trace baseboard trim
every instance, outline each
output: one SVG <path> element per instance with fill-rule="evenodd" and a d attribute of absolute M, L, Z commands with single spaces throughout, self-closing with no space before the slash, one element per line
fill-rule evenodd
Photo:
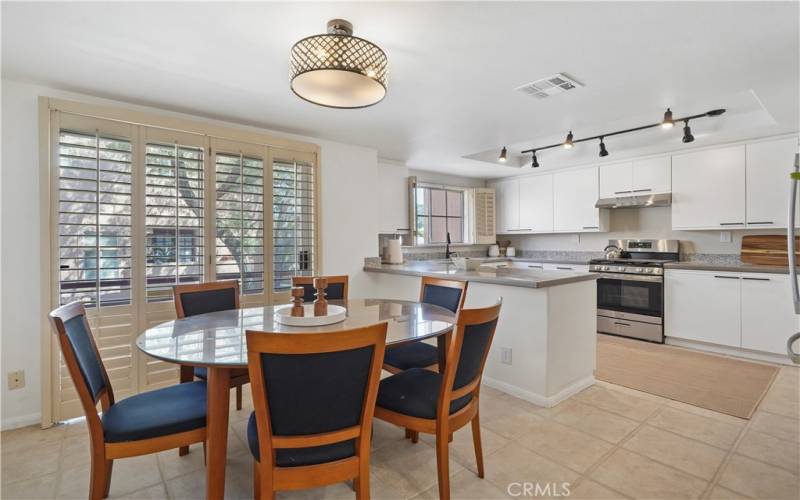
<path fill-rule="evenodd" d="M 548 397 L 525 390 L 517 386 L 488 377 L 484 376 L 482 380 L 483 384 L 534 404 L 540 406 L 549 408 L 557 405 L 561 402 L 589 387 L 596 383 L 594 376 L 589 376 L 572 383 L 557 393 Z"/>
<path fill-rule="evenodd" d="M 0 429 L 4 431 L 32 425 L 40 423 L 41 419 L 41 413 L 30 414 L 3 419 L 0 425 Z"/>
<path fill-rule="evenodd" d="M 691 340 L 682 339 L 674 337 L 665 337 L 665 344 L 718 354 L 747 360 L 794 366 L 787 355 L 782 355 L 731 347 Z"/>

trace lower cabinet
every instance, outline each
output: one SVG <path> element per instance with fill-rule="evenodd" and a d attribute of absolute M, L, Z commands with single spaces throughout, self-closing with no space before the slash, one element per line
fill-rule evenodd
<path fill-rule="evenodd" d="M 665 335 L 685 339 L 736 347 L 741 346 L 741 324 L 740 319 L 741 297 L 739 275 L 735 273 L 714 273 L 703 271 L 676 271 L 668 270 L 665 279 Z"/>
<path fill-rule="evenodd" d="M 784 355 L 786 355 L 786 339 L 799 329 L 800 322 L 793 311 L 788 276 L 779 274 L 737 273 L 702 271 L 667 270 L 665 278 L 665 336 Z"/>

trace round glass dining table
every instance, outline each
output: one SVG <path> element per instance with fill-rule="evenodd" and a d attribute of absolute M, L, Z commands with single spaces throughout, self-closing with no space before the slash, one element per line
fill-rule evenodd
<path fill-rule="evenodd" d="M 225 471 L 230 394 L 231 370 L 247 368 L 247 350 L 245 332 L 249 330 L 277 333 L 303 334 L 341 331 L 387 321 L 387 346 L 437 337 L 441 347 L 455 322 L 455 313 L 436 305 L 408 301 L 379 299 L 352 299 L 345 301 L 329 300 L 329 304 L 344 306 L 348 310 L 344 321 L 330 325 L 311 327 L 288 326 L 278 322 L 275 311 L 292 305 L 265 306 L 213 312 L 170 321 L 151 327 L 137 338 L 137 347 L 144 353 L 154 358 L 181 365 L 181 381 L 192 381 L 193 367 L 206 367 L 208 374 L 206 476 L 207 498 L 222 499 L 224 494 Z"/>

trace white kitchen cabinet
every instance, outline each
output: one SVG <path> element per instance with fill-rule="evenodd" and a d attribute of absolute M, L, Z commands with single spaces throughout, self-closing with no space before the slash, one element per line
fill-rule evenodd
<path fill-rule="evenodd" d="M 498 218 L 498 233 L 505 233 L 519 231 L 519 181 L 515 179 L 498 182 L 495 186 L 497 196 Z"/>
<path fill-rule="evenodd" d="M 741 347 L 741 290 L 740 277 L 737 273 L 674 270 L 667 270 L 665 281 L 665 336 L 735 347 Z"/>
<path fill-rule="evenodd" d="M 519 182 L 519 229 L 523 232 L 553 232 L 553 174 L 547 174 L 520 178 Z"/>
<path fill-rule="evenodd" d="M 599 197 L 598 167 L 593 167 L 553 173 L 554 220 L 554 232 L 597 232 L 605 230 L 607 223 L 607 213 L 594 207 Z"/>
<path fill-rule="evenodd" d="M 745 145 L 733 146 L 677 155 L 672 156 L 672 229 L 740 229 L 745 227 Z"/>
<path fill-rule="evenodd" d="M 787 275 L 743 273 L 741 283 L 741 347 L 761 351 L 780 354 L 786 354 L 786 342 L 789 336 L 798 330 L 798 318 L 794 313 L 791 297 L 789 277 Z"/>
<path fill-rule="evenodd" d="M 409 197 L 408 170 L 405 166 L 378 163 L 379 211 L 379 233 L 409 232 L 409 216 L 408 201 Z"/>
<path fill-rule="evenodd" d="M 669 193 L 671 190 L 671 156 L 662 156 L 637 160 L 632 161 L 632 182 L 631 189 L 633 194 Z"/>
<path fill-rule="evenodd" d="M 630 195 L 632 190 L 632 161 L 603 165 L 599 167 L 599 182 L 600 198 L 611 198 Z"/>
<path fill-rule="evenodd" d="M 787 217 L 789 174 L 793 169 L 793 158 L 798 146 L 796 136 L 784 139 L 746 144 L 746 220 L 748 228 L 785 228 L 787 224 Z"/>

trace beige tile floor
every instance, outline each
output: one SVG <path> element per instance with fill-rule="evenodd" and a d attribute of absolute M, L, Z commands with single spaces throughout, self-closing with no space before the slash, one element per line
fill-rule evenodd
<path fill-rule="evenodd" d="M 519 497 L 523 483 L 538 484 L 540 496 L 567 496 L 562 484 L 568 483 L 570 498 L 622 498 L 799 499 L 800 493 L 800 369 L 784 367 L 751 421 L 744 420 L 601 382 L 551 409 L 541 408 L 487 387 L 482 391 L 481 416 L 487 478 L 477 479 L 469 428 L 457 432 L 451 445 L 451 481 L 453 498 L 484 499 Z M 3 499 L 87 498 L 89 469 L 88 436 L 82 421 L 45 430 L 32 427 L 2 433 L 2 487 L 0 495 Z M 430 436 L 423 436 L 416 446 L 403 438 L 404 431 L 376 421 L 371 482 L 374 499 L 437 498 L 435 454 Z M 195 446 L 186 458 L 173 451 L 115 462 L 111 491 L 111 498 L 149 498 L 198 499 L 204 496 L 204 477 L 201 447 Z M 244 441 L 249 407 L 239 412 L 232 410 L 226 490 L 226 498 L 252 498 L 252 461 Z M 279 498 L 355 498 L 347 485 L 341 484 L 322 489 L 279 494 Z"/>

